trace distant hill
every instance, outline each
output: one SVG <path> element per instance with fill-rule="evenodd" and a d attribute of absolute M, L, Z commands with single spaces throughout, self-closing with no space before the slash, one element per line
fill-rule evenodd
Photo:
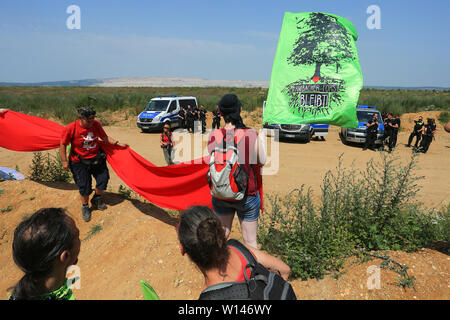
<path fill-rule="evenodd" d="M 226 87 L 249 88 L 269 88 L 269 81 L 233 80 L 215 80 L 196 78 L 172 78 L 150 77 L 142 77 L 140 78 L 116 78 L 75 80 L 27 83 L 9 82 L 0 82 L 0 86 L 59 86 L 104 87 Z M 438 87 L 407 87 L 385 86 L 365 86 L 364 89 L 395 90 L 437 90 L 441 91 L 446 90 L 450 90 L 450 88 Z"/>
<path fill-rule="evenodd" d="M 84 80 L 79 80 L 61 81 L 43 82 L 29 83 L 7 82 L 0 82 L 0 86 L 95 86 L 95 85 L 103 82 L 103 80 L 101 79 L 86 79 Z"/>

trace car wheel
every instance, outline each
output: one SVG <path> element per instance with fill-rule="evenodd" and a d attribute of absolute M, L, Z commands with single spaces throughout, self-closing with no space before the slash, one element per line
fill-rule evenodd
<path fill-rule="evenodd" d="M 340 138 L 342 142 L 344 145 L 348 145 L 348 143 L 346 139 L 344 137 L 342 133 L 343 132 L 339 133 Z"/>

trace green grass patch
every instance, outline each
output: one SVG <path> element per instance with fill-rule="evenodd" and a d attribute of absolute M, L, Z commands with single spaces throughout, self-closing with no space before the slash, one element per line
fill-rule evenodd
<path fill-rule="evenodd" d="M 341 158 L 336 170 L 327 172 L 322 183 L 320 201 L 315 203 L 312 196 L 312 191 L 303 186 L 282 197 L 269 195 L 267 208 L 261 218 L 258 237 L 263 249 L 279 257 L 289 265 L 293 278 L 321 278 L 327 274 L 336 274 L 343 266 L 348 257 L 365 252 L 371 252 L 381 250 L 396 250 L 413 251 L 437 242 L 450 242 L 450 216 L 448 207 L 430 210 L 414 200 L 419 189 L 417 182 L 423 178 L 414 174 L 418 155 L 413 154 L 409 162 L 401 163 L 397 158 L 382 154 L 377 162 L 372 160 L 367 163 L 365 170 L 357 171 L 352 165 L 349 169 L 343 167 Z M 405 274 L 401 274 L 403 281 L 406 286 L 410 282 Z"/>
<path fill-rule="evenodd" d="M 102 230 L 102 226 L 99 224 L 97 224 L 93 226 L 92 227 L 87 236 L 84 240 L 88 240 L 93 236 L 98 233 Z"/>
<path fill-rule="evenodd" d="M 12 206 L 8 206 L 5 208 L 0 208 L 0 213 L 5 213 L 9 212 L 13 210 L 13 207 Z"/>
<path fill-rule="evenodd" d="M 445 125 L 448 122 L 450 122 L 450 112 L 441 112 L 438 118 L 438 120 L 441 124 Z"/>
<path fill-rule="evenodd" d="M 261 88 L 231 88 L 215 87 L 201 88 L 197 87 L 179 88 L 154 88 L 150 87 L 132 88 L 119 87 L 115 88 L 89 87 L 0 87 L 0 108 L 9 108 L 15 111 L 47 118 L 51 117 L 59 119 L 62 123 L 67 124 L 77 119 L 76 107 L 84 105 L 91 105 L 98 112 L 128 109 L 129 116 L 136 116 L 140 113 L 151 98 L 160 95 L 192 95 L 197 97 L 199 105 L 204 105 L 208 111 L 213 111 L 221 97 L 228 92 L 237 94 L 243 105 L 243 110 L 252 111 L 263 106 L 263 101 L 267 99 L 267 89 Z M 393 90 L 361 89 L 358 105 L 375 105 L 379 110 L 402 114 L 406 113 L 433 110 L 450 110 L 450 90 Z"/>

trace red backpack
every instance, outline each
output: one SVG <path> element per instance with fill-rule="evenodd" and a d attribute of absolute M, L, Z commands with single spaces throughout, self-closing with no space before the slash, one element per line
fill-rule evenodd
<path fill-rule="evenodd" d="M 237 146 L 238 145 L 237 138 L 234 134 L 234 131 L 226 131 L 225 129 L 221 129 L 223 136 L 222 141 L 217 143 L 211 153 L 209 165 L 209 170 L 207 174 L 208 183 L 210 188 L 211 195 L 216 198 L 231 201 L 238 201 L 244 199 L 248 185 L 249 176 L 245 169 L 244 165 L 241 160 Z"/>

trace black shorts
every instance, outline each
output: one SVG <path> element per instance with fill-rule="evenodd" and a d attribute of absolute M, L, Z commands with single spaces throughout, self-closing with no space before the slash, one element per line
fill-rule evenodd
<path fill-rule="evenodd" d="M 74 162 L 70 161 L 70 169 L 73 175 L 74 180 L 82 196 L 89 196 L 92 192 L 92 176 L 94 176 L 96 183 L 96 188 L 100 190 L 106 190 L 109 179 L 110 178 L 108 169 L 106 164 L 106 160 L 103 160 L 98 166 L 89 168 L 89 166 L 78 162 Z"/>

